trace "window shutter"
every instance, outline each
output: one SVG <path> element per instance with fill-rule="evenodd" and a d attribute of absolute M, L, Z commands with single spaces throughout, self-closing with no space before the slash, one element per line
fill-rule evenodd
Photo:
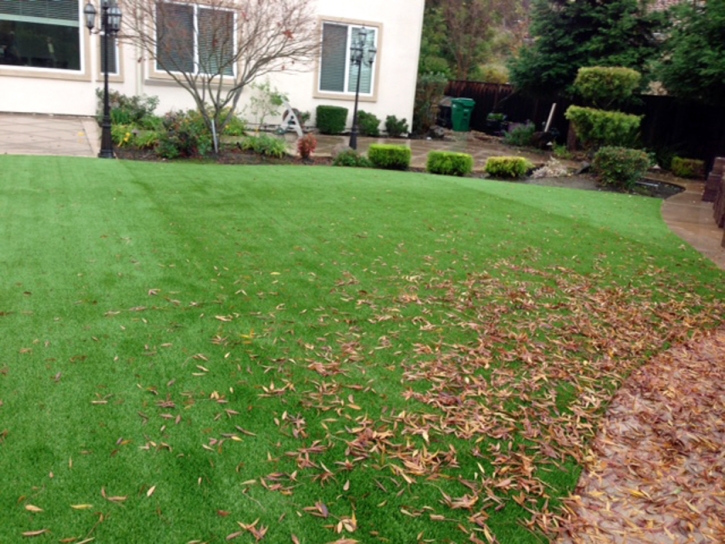
<path fill-rule="evenodd" d="M 192 6 L 158 2 L 157 7 L 157 57 L 156 64 L 158 69 L 190 73 L 194 72 L 194 14 Z"/>
<path fill-rule="evenodd" d="M 347 40 L 348 28 L 347 26 L 325 23 L 323 27 L 323 33 L 320 72 L 320 83 L 319 87 L 321 91 L 340 92 L 344 92 L 346 63 L 348 54 Z"/>

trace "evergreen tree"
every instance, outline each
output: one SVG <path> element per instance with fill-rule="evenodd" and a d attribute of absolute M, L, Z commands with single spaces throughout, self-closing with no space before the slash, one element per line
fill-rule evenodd
<path fill-rule="evenodd" d="M 655 32 L 661 28 L 662 14 L 649 9 L 650 0 L 534 0 L 531 25 L 532 44 L 522 48 L 520 55 L 509 63 L 512 84 L 522 91 L 542 95 L 554 95 L 562 91 L 568 91 L 580 67 L 601 66 L 621 66 L 635 69 L 647 76 L 649 62 L 656 55 L 657 47 Z"/>
<path fill-rule="evenodd" d="M 675 7 L 671 13 L 672 24 L 668 31 L 668 38 L 665 44 L 665 53 L 657 74 L 668 92 L 677 96 L 720 106 L 725 105 L 725 2 L 720 1 L 686 3 Z"/>

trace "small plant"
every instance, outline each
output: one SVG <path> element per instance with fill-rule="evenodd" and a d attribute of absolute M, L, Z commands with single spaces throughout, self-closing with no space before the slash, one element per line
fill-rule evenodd
<path fill-rule="evenodd" d="M 592 167 L 598 179 L 601 183 L 618 189 L 631 190 L 650 166 L 650 158 L 644 151 L 616 146 L 605 146 L 598 150 L 594 157 Z"/>
<path fill-rule="evenodd" d="M 407 169 L 410 164 L 412 155 L 410 148 L 403 146 L 387 144 L 372 144 L 368 150 L 368 158 L 375 167 L 384 169 L 401 170 Z"/>
<path fill-rule="evenodd" d="M 671 170 L 672 174 L 678 177 L 694 179 L 701 179 L 705 177 L 705 166 L 704 161 L 696 159 L 684 158 L 678 156 L 674 156 L 671 161 Z"/>
<path fill-rule="evenodd" d="M 287 96 L 271 86 L 268 78 L 264 83 L 256 84 L 250 84 L 254 94 L 250 97 L 249 106 L 250 113 L 256 118 L 259 127 L 264 126 L 264 122 L 267 117 L 279 115 L 281 106 L 287 101 Z"/>
<path fill-rule="evenodd" d="M 562 177 L 567 176 L 569 173 L 567 168 L 554 158 L 550 158 L 543 166 L 533 171 L 531 177 L 537 179 L 541 178 Z"/>
<path fill-rule="evenodd" d="M 343 107 L 321 105 L 316 108 L 316 121 L 317 127 L 322 134 L 339 134 L 344 131 L 347 119 L 348 109 Z"/>
<path fill-rule="evenodd" d="M 399 120 L 396 116 L 392 115 L 386 116 L 385 125 L 385 129 L 388 136 L 397 138 L 398 137 L 405 136 L 409 133 L 409 129 L 408 124 L 406 119 Z"/>
<path fill-rule="evenodd" d="M 428 154 L 426 168 L 428 172 L 435 174 L 457 176 L 463 176 L 468 175 L 472 172 L 474 163 L 472 156 L 464 153 L 459 153 L 439 151 L 433 151 Z"/>
<path fill-rule="evenodd" d="M 379 128 L 380 124 L 380 119 L 373 114 L 360 110 L 358 113 L 358 125 L 359 131 L 362 136 L 375 137 L 380 137 L 380 132 Z"/>
<path fill-rule="evenodd" d="M 235 115 L 230 116 L 225 125 L 223 130 L 223 134 L 227 136 L 245 136 L 247 132 L 247 126 L 245 121 Z"/>
<path fill-rule="evenodd" d="M 195 110 L 184 111 L 168 112 L 163 119 L 163 130 L 159 136 L 159 140 L 156 150 L 157 155 L 163 158 L 172 159 L 179 157 L 204 157 L 212 150 L 212 137 L 201 114 Z"/>
<path fill-rule="evenodd" d="M 499 178 L 514 179 L 523 177 L 533 168 L 533 164 L 523 157 L 515 156 L 500 156 L 498 157 L 490 157 L 487 161 L 485 167 L 485 171 L 490 177 Z"/>
<path fill-rule="evenodd" d="M 530 147 L 533 143 L 535 127 L 531 122 L 524 125 L 517 126 L 509 132 L 505 133 L 504 138 L 504 143 L 511 146 L 520 147 Z"/>
<path fill-rule="evenodd" d="M 297 149 L 300 156 L 302 160 L 308 160 L 317 147 L 317 140 L 314 135 L 310 133 L 305 135 L 297 140 Z"/>
<path fill-rule="evenodd" d="M 570 160 L 573 158 L 573 154 L 568 150 L 565 144 L 558 144 L 554 143 L 552 149 L 552 153 L 555 158 L 562 160 Z"/>
<path fill-rule="evenodd" d="M 268 157 L 281 158 L 285 156 L 287 151 L 287 146 L 285 141 L 280 138 L 266 134 L 246 137 L 240 144 L 241 150 L 250 151 L 260 155 Z"/>
<path fill-rule="evenodd" d="M 127 144 L 131 140 L 132 136 L 133 126 L 126 124 L 112 124 L 111 131 L 111 135 L 113 144 L 118 147 L 121 147 Z"/>
<path fill-rule="evenodd" d="M 366 156 L 361 155 L 356 151 L 351 148 L 341 152 L 333 159 L 333 166 L 350 167 L 363 167 L 367 168 L 372 167 L 372 164 Z"/>

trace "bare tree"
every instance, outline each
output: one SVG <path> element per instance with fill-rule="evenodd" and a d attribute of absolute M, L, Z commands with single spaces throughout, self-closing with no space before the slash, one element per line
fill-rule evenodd
<path fill-rule="evenodd" d="M 215 133 L 220 133 L 234 113 L 244 88 L 257 78 L 275 72 L 305 70 L 316 54 L 319 44 L 319 34 L 311 0 L 186 0 L 185 4 L 164 0 L 122 0 L 124 16 L 123 39 L 140 47 L 146 57 L 153 61 L 157 70 L 164 72 L 191 94 L 208 127 Z"/>
<path fill-rule="evenodd" d="M 486 48 L 492 36 L 493 24 L 498 16 L 497 7 L 500 0 L 448 0 L 441 3 L 443 17 L 448 31 L 448 49 L 455 63 L 455 75 L 457 79 L 467 80 L 470 72 L 486 57 Z"/>

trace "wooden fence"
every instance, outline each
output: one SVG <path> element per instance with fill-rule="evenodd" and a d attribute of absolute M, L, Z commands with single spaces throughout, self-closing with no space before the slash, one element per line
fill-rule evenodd
<path fill-rule="evenodd" d="M 644 116 L 641 128 L 641 140 L 644 147 L 650 150 L 705 160 L 709 168 L 716 156 L 725 156 L 725 109 L 681 100 L 667 96 L 642 95 L 626 111 Z M 471 98 L 476 102 L 471 121 L 471 129 L 481 131 L 485 129 L 487 115 L 492 112 L 505 113 L 510 122 L 521 123 L 532 121 L 540 131 L 547 121 L 552 104 L 557 104 L 552 126 L 559 134 L 562 143 L 568 132 L 569 125 L 563 114 L 572 102 L 566 98 L 548 99 L 532 98 L 515 92 L 512 86 L 478 82 L 450 81 L 445 92 L 446 96 Z"/>

